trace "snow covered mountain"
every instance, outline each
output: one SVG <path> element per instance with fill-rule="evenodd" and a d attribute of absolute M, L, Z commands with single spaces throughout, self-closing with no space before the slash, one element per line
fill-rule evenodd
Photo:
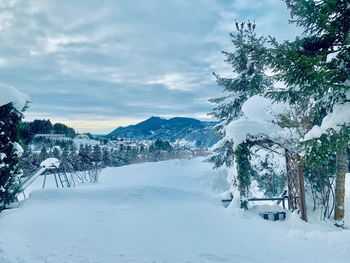
<path fill-rule="evenodd" d="M 167 120 L 159 117 L 152 117 L 135 125 L 131 125 L 126 127 L 120 127 L 106 136 L 109 137 L 121 137 L 136 140 L 157 140 L 155 139 L 166 140 L 172 142 L 183 140 L 190 142 L 195 142 L 197 146 L 211 146 L 219 140 L 213 129 L 215 122 L 205 122 L 190 118 L 176 117 Z"/>

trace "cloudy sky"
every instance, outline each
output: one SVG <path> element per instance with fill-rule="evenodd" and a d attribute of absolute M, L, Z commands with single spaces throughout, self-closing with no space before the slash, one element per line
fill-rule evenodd
<path fill-rule="evenodd" d="M 280 40 L 293 38 L 297 31 L 294 25 L 288 25 L 289 14 L 281 0 L 0 0 L 0 83 L 13 86 L 30 95 L 32 103 L 26 113 L 26 119 L 44 118 L 65 123 L 81 131 L 90 131 L 96 133 L 106 133 L 118 126 L 135 123 L 151 116 L 160 116 L 164 117 L 183 116 L 205 119 L 212 106 L 208 102 L 209 98 L 218 96 L 221 92 L 212 76 L 212 71 L 226 75 L 230 70 L 224 62 L 220 50 L 232 50 L 228 33 L 234 30 L 234 20 L 243 21 L 255 19 L 259 33 L 275 35 Z"/>

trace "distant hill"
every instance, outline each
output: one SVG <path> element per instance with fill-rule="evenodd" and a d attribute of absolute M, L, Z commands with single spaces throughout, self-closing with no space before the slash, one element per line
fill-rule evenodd
<path fill-rule="evenodd" d="M 169 119 L 166 119 L 158 117 L 152 117 L 135 125 L 131 125 L 126 127 L 119 127 L 105 137 L 119 137 L 137 140 L 157 140 L 155 139 L 166 140 L 172 142 L 183 140 L 194 143 L 198 146 L 206 147 L 211 146 L 219 140 L 213 129 L 215 122 L 205 122 L 190 118 L 177 117 Z"/>

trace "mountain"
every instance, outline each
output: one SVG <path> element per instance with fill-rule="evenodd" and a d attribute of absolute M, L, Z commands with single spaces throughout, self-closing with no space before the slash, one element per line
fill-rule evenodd
<path fill-rule="evenodd" d="M 191 118 L 177 117 L 169 119 L 166 119 L 158 117 L 152 117 L 135 125 L 131 125 L 126 127 L 119 127 L 106 136 L 110 138 L 115 137 L 119 137 L 137 140 L 157 140 L 155 139 L 166 140 L 172 142 L 183 140 L 194 143 L 198 146 L 211 146 L 219 140 L 213 129 L 215 122 L 204 122 Z"/>

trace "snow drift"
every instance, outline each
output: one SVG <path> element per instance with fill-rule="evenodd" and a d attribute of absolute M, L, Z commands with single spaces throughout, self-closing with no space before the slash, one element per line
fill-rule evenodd
<path fill-rule="evenodd" d="M 135 262 L 167 262 L 171 263 L 184 262 L 200 263 L 211 262 L 238 262 L 242 263 L 261 262 L 277 262 L 294 263 L 297 253 L 299 263 L 308 262 L 329 262 L 346 263 L 350 254 L 350 235 L 348 231 L 301 222 L 298 215 L 289 214 L 287 222 L 271 222 L 262 220 L 258 215 L 233 208 L 223 209 L 220 194 L 228 189 L 225 170 L 212 170 L 210 165 L 198 159 L 184 161 L 176 160 L 154 163 L 147 163 L 106 169 L 102 172 L 100 184 L 88 184 L 69 189 L 47 189 L 34 191 L 29 199 L 20 207 L 0 214 L 0 263 L 24 263 L 48 262 L 53 263 L 72 262 L 76 263 Z"/>

